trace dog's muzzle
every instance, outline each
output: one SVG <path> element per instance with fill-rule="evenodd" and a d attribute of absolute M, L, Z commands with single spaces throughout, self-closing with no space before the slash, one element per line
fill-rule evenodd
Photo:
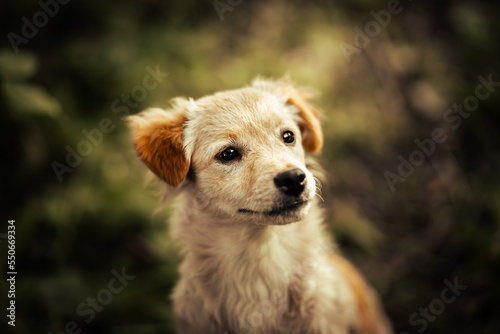
<path fill-rule="evenodd" d="M 309 200 L 310 199 L 304 198 L 303 194 L 307 184 L 306 174 L 299 168 L 293 168 L 280 173 L 275 176 L 273 180 L 275 185 L 279 192 L 280 196 L 271 210 L 261 212 L 259 213 L 269 216 L 284 216 L 284 217 L 292 215 L 304 206 L 308 204 Z M 258 212 L 247 209 L 239 209 L 238 211 L 241 213 L 257 214 Z"/>

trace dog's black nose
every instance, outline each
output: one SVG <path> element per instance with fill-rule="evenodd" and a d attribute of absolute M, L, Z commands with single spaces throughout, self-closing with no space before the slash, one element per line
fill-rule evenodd
<path fill-rule="evenodd" d="M 306 175 L 302 170 L 298 168 L 294 168 L 280 173 L 274 178 L 274 182 L 277 188 L 284 194 L 289 196 L 293 196 L 297 197 L 302 193 L 305 187 L 306 180 L 305 179 Z"/>

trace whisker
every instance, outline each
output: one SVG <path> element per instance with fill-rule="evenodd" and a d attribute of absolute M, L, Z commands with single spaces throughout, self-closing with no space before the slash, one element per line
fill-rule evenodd
<path fill-rule="evenodd" d="M 316 191 L 315 196 L 318 196 L 324 203 L 324 200 L 322 196 L 318 193 Z"/>
<path fill-rule="evenodd" d="M 313 178 L 314 178 L 316 187 L 320 192 L 323 185 L 321 181 L 318 177 L 314 176 Z"/>
<path fill-rule="evenodd" d="M 318 196 L 324 203 L 324 200 L 322 196 L 321 197 L 321 192 L 323 184 L 319 178 L 314 176 L 315 184 L 315 196 Z"/>

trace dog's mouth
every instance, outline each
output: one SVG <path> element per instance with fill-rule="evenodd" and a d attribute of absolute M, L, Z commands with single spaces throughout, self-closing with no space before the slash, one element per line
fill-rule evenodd
<path fill-rule="evenodd" d="M 295 212 L 304 206 L 308 203 L 308 201 L 300 200 L 295 200 L 297 201 L 281 203 L 277 205 L 270 210 L 261 212 L 247 209 L 239 209 L 238 211 L 239 213 L 256 214 L 262 214 L 268 216 L 286 216 L 291 214 Z"/>

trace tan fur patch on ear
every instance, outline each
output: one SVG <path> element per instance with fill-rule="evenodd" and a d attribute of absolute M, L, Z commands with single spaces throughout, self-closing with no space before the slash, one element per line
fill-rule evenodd
<path fill-rule="evenodd" d="M 299 125 L 301 128 L 303 141 L 303 145 L 309 152 L 316 152 L 320 150 L 323 144 L 323 135 L 318 117 L 319 113 L 317 109 L 308 102 L 310 95 L 290 85 L 288 85 L 282 88 L 282 91 L 289 96 L 287 104 L 296 106 L 299 110 L 299 115 L 302 119 L 302 121 Z"/>
<path fill-rule="evenodd" d="M 133 133 L 133 142 L 136 150 L 140 158 L 155 175 L 168 184 L 174 186 L 178 186 L 185 178 L 189 169 L 189 162 L 185 154 L 183 147 L 183 128 L 187 119 L 184 112 L 169 113 L 161 109 L 149 109 L 136 116 L 131 116 L 126 119 L 130 123 Z"/>

